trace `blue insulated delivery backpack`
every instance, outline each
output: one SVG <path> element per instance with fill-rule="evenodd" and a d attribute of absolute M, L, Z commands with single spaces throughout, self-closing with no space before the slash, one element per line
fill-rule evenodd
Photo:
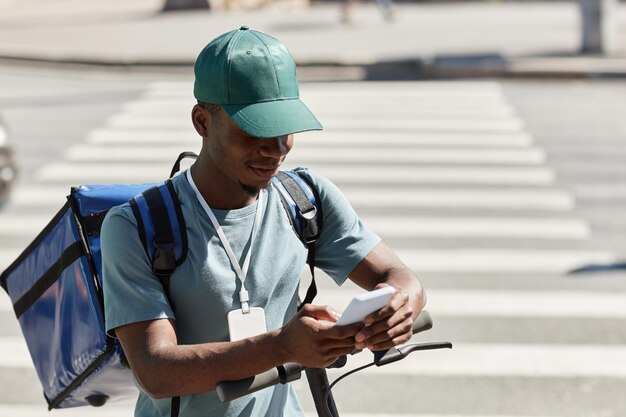
<path fill-rule="evenodd" d="M 177 197 L 168 179 L 164 183 L 108 185 L 84 185 L 72 188 L 65 204 L 44 229 L 24 251 L 0 276 L 0 283 L 10 297 L 39 378 L 49 409 L 74 407 L 87 405 L 100 406 L 109 401 L 125 399 L 136 395 L 131 373 L 119 341 L 108 336 L 105 331 L 102 286 L 102 259 L 100 249 L 100 227 L 107 212 L 112 207 L 129 201 L 137 219 L 140 237 L 153 266 L 153 271 L 160 279 L 167 295 L 170 276 L 186 256 L 186 232 Z M 273 182 L 273 186 L 278 190 L 294 230 L 309 249 L 309 264 L 312 270 L 314 262 L 314 243 L 321 225 L 321 213 L 317 205 L 317 196 L 310 184 L 294 172 L 281 172 Z M 317 291 L 312 283 L 303 302 L 311 302 Z M 172 172 L 178 170 L 180 158 Z"/>

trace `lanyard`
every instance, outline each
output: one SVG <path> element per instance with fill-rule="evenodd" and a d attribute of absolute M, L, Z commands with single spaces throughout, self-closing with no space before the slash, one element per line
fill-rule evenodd
<path fill-rule="evenodd" d="M 263 189 L 259 193 L 255 217 L 251 233 L 249 247 L 244 259 L 243 267 L 241 267 L 228 241 L 222 228 L 212 210 L 200 193 L 191 176 L 191 169 L 187 169 L 186 174 L 187 178 L 191 186 L 195 193 L 197 198 L 209 217 L 227 254 L 231 264 L 237 276 L 241 283 L 241 288 L 239 295 L 242 311 L 245 315 L 250 312 L 249 305 L 249 296 L 244 286 L 245 281 L 249 267 L 252 250 L 257 230 L 263 214 Z"/>

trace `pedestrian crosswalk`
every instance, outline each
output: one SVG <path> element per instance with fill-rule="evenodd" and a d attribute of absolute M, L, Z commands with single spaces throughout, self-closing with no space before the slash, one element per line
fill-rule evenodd
<path fill-rule="evenodd" d="M 428 306 L 436 321 L 433 333 L 456 343 L 452 350 L 419 353 L 400 364 L 365 371 L 336 392 L 338 404 L 348 417 L 391 417 L 620 416 L 626 405 L 620 395 L 610 407 L 598 408 L 614 392 L 626 387 L 626 335 L 620 329 L 626 322 L 626 297 L 623 292 L 569 288 L 563 278 L 571 271 L 588 265 L 617 263 L 621 256 L 609 246 L 597 245 L 592 224 L 577 212 L 577 193 L 598 193 L 598 187 L 563 187 L 545 149 L 537 142 L 506 96 L 501 83 L 489 81 L 455 82 L 315 83 L 302 85 L 302 98 L 325 126 L 325 131 L 298 135 L 287 166 L 310 166 L 338 184 L 367 225 L 394 247 L 403 261 L 419 275 L 427 288 Z M 164 179 L 179 151 L 199 150 L 200 140 L 190 123 L 191 82 L 153 82 L 139 99 L 125 104 L 122 110 L 87 135 L 84 141 L 67 149 L 62 159 L 43 165 L 36 173 L 36 183 L 15 191 L 11 205 L 0 216 L 0 270 L 7 266 L 61 206 L 70 186 L 86 183 L 147 182 Z M 19 333 L 0 330 L 0 387 L 10 384 L 2 370 L 8 368 L 32 374 L 28 355 Z M 36 404 L 27 396 L 3 395 L 0 389 L 0 415 L 47 416 L 43 402 Z M 320 290 L 318 301 L 341 309 L 358 289 L 353 284 L 337 290 L 321 272 L 317 279 Z M 576 323 L 595 324 L 616 330 L 612 343 L 597 343 L 582 336 L 545 337 L 559 331 L 576 331 Z M 89 410 L 90 416 L 132 415 L 130 403 L 114 409 Z M 0 318 L 15 321 L 8 298 L 0 293 Z M 296 384 L 309 416 L 313 415 L 305 384 Z M 372 355 L 355 355 L 351 367 L 366 363 Z M 459 331 L 461 324 L 477 330 L 475 335 Z M 356 389 L 364 396 L 361 401 L 349 397 Z M 72 409 L 58 415 L 88 415 Z M 416 336 L 417 341 L 431 340 L 428 333 Z M 385 400 L 393 395 L 394 405 Z"/>

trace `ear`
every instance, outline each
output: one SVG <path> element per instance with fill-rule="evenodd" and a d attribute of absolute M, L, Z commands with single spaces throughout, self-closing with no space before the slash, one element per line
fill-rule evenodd
<path fill-rule="evenodd" d="M 191 113 L 193 126 L 200 136 L 204 138 L 208 137 L 208 135 L 212 121 L 209 112 L 199 105 L 197 103 L 193 108 Z"/>

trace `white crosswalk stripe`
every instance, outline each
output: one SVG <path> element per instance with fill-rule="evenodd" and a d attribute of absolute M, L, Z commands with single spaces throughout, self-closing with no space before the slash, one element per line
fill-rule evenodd
<path fill-rule="evenodd" d="M 328 166 L 311 163 L 306 166 L 319 170 L 323 170 L 326 176 L 336 182 L 355 184 L 366 186 L 377 185 L 401 185 L 408 186 L 418 184 L 447 185 L 451 184 L 474 185 L 550 185 L 553 181 L 553 173 L 545 168 L 473 167 L 436 166 L 430 167 L 418 166 L 396 167 L 390 171 L 387 166 Z M 102 177 L 103 170 L 108 171 L 106 178 L 109 182 L 150 182 L 159 177 L 160 173 L 169 171 L 171 163 L 161 162 L 152 162 L 139 172 L 136 168 L 137 164 L 131 161 L 102 163 L 98 162 L 83 163 L 74 161 L 61 163 L 51 163 L 37 170 L 37 177 L 41 180 L 66 184 L 83 183 L 92 183 L 105 181 Z M 573 196 L 560 190 L 551 189 L 547 190 L 541 189 L 526 190 L 505 189 L 485 191 L 494 195 L 493 200 L 498 200 L 497 195 L 505 196 L 501 200 L 508 199 L 514 194 L 533 199 L 533 195 L 539 199 L 548 198 L 546 194 L 554 195 L 567 209 L 572 207 Z M 460 194 L 466 195 L 475 193 L 473 191 L 460 189 Z M 476 196 L 478 200 L 486 193 L 478 191 Z M 445 190 L 431 190 L 434 194 L 442 192 L 448 194 Z M 286 166 L 293 167 L 300 165 L 289 162 Z M 405 193 L 410 200 L 412 193 Z"/>
<path fill-rule="evenodd" d="M 316 105 L 315 114 L 323 120 L 339 112 L 347 116 L 359 116 L 374 117 L 379 116 L 432 117 L 451 119 L 459 118 L 464 119 L 471 117 L 477 119 L 493 119 L 511 117 L 515 112 L 513 108 L 503 103 L 496 103 L 489 105 L 479 105 L 475 107 L 470 107 L 466 105 L 456 106 L 450 102 L 439 104 L 432 102 L 428 104 L 415 103 L 411 106 L 402 107 L 398 106 L 389 106 L 375 107 L 370 105 L 364 106 L 359 106 L 360 102 L 354 102 L 354 107 L 349 108 L 329 102 Z M 188 106 L 192 103 L 188 100 L 183 100 L 167 98 L 145 99 L 139 102 L 129 102 L 124 107 L 124 114 L 144 116 L 148 115 L 157 116 L 166 115 L 170 116 L 175 115 L 185 118 L 189 116 Z"/>
<path fill-rule="evenodd" d="M 41 410 L 41 406 L 37 407 L 29 405 L 0 405 L 0 415 L 5 416 L 36 417 L 49 417 L 50 412 Z M 89 410 L 89 415 L 96 417 L 128 417 L 132 416 L 132 409 L 129 405 L 126 408 L 115 405 L 107 405 L 107 407 Z M 435 415 L 417 414 L 379 413 L 346 413 L 342 412 L 341 417 L 436 417 Z M 83 409 L 67 409 L 65 410 L 56 410 L 55 413 L 61 417 L 83 417 L 85 412 Z M 448 415 L 445 417 L 543 417 L 538 415 L 528 416 L 498 415 L 485 415 L 481 416 L 473 415 Z M 305 412 L 306 417 L 317 417 L 317 414 L 310 412 Z"/>
<path fill-rule="evenodd" d="M 506 218 L 489 219 L 477 218 L 452 219 L 431 217 L 420 218 L 413 216 L 396 216 L 392 219 L 385 217 L 362 216 L 364 220 L 373 231 L 384 237 L 429 237 L 484 238 L 507 237 L 513 239 L 533 238 L 540 239 L 586 239 L 592 234 L 588 224 L 578 219 Z M 0 218 L 0 227 L 5 235 L 16 236 L 34 237 L 49 222 L 39 214 L 14 215 L 11 219 Z"/>
<path fill-rule="evenodd" d="M 436 312 L 438 316 L 453 316 L 466 317 L 470 316 L 491 317 L 523 317 L 616 318 L 626 318 L 626 305 L 623 294 L 603 292 L 586 293 L 579 291 L 562 291 L 496 290 L 454 290 L 428 289 L 428 304 L 431 311 Z M 320 293 L 318 299 L 323 303 L 334 306 L 340 311 L 344 308 L 357 289 L 349 287 L 327 291 L 331 287 L 324 287 L 324 292 Z M 13 312 L 11 299 L 3 292 L 0 296 L 0 312 Z"/>
<path fill-rule="evenodd" d="M 545 153 L 538 149 L 507 150 L 495 149 L 486 150 L 464 149 L 404 149 L 400 155 L 397 149 L 356 149 L 350 148 L 336 149 L 332 147 L 324 148 L 318 147 L 294 151 L 290 156 L 291 163 L 306 162 L 378 164 L 385 163 L 439 163 L 492 164 L 520 164 L 527 165 L 542 164 L 545 160 Z M 115 149 L 90 145 L 72 147 L 66 154 L 67 160 L 92 161 L 169 161 L 172 155 L 180 150 L 182 146 L 138 147 L 122 147 Z"/>
<path fill-rule="evenodd" d="M 500 248 L 471 248 L 429 249 L 409 250 L 401 248 L 396 251 L 406 264 L 414 270 L 424 273 L 483 273 L 487 274 L 502 273 L 540 273 L 563 274 L 590 264 L 610 264 L 618 261 L 619 257 L 607 251 L 536 249 L 527 249 L 498 247 Z"/>
<path fill-rule="evenodd" d="M 589 376 L 626 377 L 626 362 L 620 359 L 626 355 L 626 346 L 577 346 L 567 345 L 531 346 L 507 344 L 503 345 L 457 344 L 452 351 L 436 351 L 432 353 L 422 353 L 421 360 L 407 361 L 395 366 L 377 368 L 366 372 L 412 375 L 480 375 L 549 376 L 566 377 Z M 0 337 L 0 367 L 14 367 L 30 369 L 32 362 L 21 337 Z M 364 355 L 355 357 L 347 368 L 330 372 L 340 375 L 347 371 L 366 364 L 372 360 Z"/>
<path fill-rule="evenodd" d="M 532 145 L 532 138 L 526 133 L 503 134 L 486 134 L 476 133 L 472 134 L 436 133 L 415 133 L 397 132 L 390 136 L 386 136 L 383 141 L 379 133 L 363 132 L 358 133 L 347 131 L 342 132 L 322 131 L 315 135 L 311 133 L 298 135 L 296 148 L 316 149 L 322 146 L 335 147 L 343 147 L 364 146 L 420 148 L 424 146 L 453 147 L 462 146 L 511 148 L 524 147 Z M 176 143 L 192 146 L 197 146 L 198 139 L 193 129 L 168 129 L 165 133 L 162 129 L 148 128 L 140 130 L 120 128 L 109 128 L 105 129 L 97 129 L 89 133 L 86 139 L 87 143 L 102 145 L 130 146 L 153 145 L 169 145 Z"/>
<path fill-rule="evenodd" d="M 578 319 L 589 318 L 622 319 L 626 318 L 626 305 L 624 296 L 620 293 L 600 292 L 589 293 L 581 291 L 565 290 L 559 291 L 515 290 L 490 290 L 428 289 L 428 308 L 439 317 L 498 317 L 521 318 L 573 318 Z M 327 291 L 331 288 L 325 286 L 318 296 L 318 301 L 335 307 L 341 313 L 357 289 L 349 287 Z"/>
<path fill-rule="evenodd" d="M 626 320 L 626 295 L 619 291 L 545 290 L 534 288 L 473 288 L 472 278 L 496 277 L 506 281 L 536 275 L 556 280 L 587 265 L 610 265 L 621 261 L 621 255 L 591 243 L 597 231 L 577 210 L 577 197 L 600 199 L 625 190 L 621 184 L 607 184 L 605 188 L 585 187 L 563 188 L 547 154 L 509 104 L 498 81 L 457 82 L 304 84 L 301 96 L 325 125 L 325 131 L 299 135 L 285 167 L 308 166 L 331 179 L 340 187 L 367 225 L 392 245 L 406 265 L 428 279 L 428 309 L 446 322 L 468 320 L 594 320 L 616 329 Z M 154 82 L 138 100 L 126 103 L 121 112 L 87 135 L 84 142 L 68 148 L 62 159 L 42 166 L 36 173 L 37 184 L 17 189 L 11 204 L 18 209 L 0 213 L 0 240 L 29 242 L 65 202 L 70 186 L 85 183 L 139 183 L 157 181 L 168 174 L 175 155 L 184 150 L 199 151 L 200 141 L 189 120 L 191 82 Z M 462 384 L 466 377 L 483 403 L 491 383 L 513 389 L 533 381 L 546 381 L 547 386 L 563 384 L 575 395 L 586 395 L 586 387 L 607 382 L 626 386 L 626 339 L 606 344 L 505 340 L 507 335 L 501 335 L 502 342 L 462 341 L 451 350 L 424 352 L 400 364 L 364 370 L 362 385 L 379 375 L 381 387 L 400 387 L 397 396 L 413 396 L 412 385 L 428 378 Z M 458 398 L 476 408 L 464 414 L 452 408 L 436 413 L 386 413 L 384 400 L 375 408 L 352 406 L 346 417 L 446 417 L 574 416 L 566 405 L 561 416 L 541 405 L 511 411 L 504 406 L 496 412 L 471 400 Z M 20 334 L 0 333 L 0 382 L 3 368 L 32 372 L 32 362 Z M 353 285 L 333 290 L 330 279 L 320 272 L 320 301 L 340 310 L 357 290 Z M 0 393 L 0 415 L 43 416 L 46 412 L 28 401 L 3 398 Z M 87 411 L 95 416 L 132 415 L 131 402 Z M 0 267 L 7 267 L 24 247 L 0 246 Z M 0 293 L 0 316 L 12 317 L 12 300 Z M 439 275 L 463 284 L 454 289 L 436 283 Z M 371 355 L 362 354 L 351 359 L 349 369 L 371 360 Z M 81 409 L 59 411 L 68 417 L 84 415 Z M 296 382 L 300 395 L 305 395 L 304 382 Z M 414 338 L 422 342 L 427 334 Z M 331 371 L 333 377 L 344 371 Z M 307 415 L 314 416 L 308 404 Z"/>
<path fill-rule="evenodd" d="M 441 119 L 431 118 L 415 119 L 411 118 L 401 119 L 390 116 L 386 118 L 366 119 L 356 117 L 352 118 L 343 117 L 337 118 L 327 117 L 322 124 L 328 129 L 385 130 L 411 130 L 455 132 L 461 131 L 500 132 L 508 132 L 517 133 L 522 131 L 524 127 L 520 120 L 508 118 L 504 120 L 483 120 Z M 171 117 L 163 116 L 155 119 L 152 115 L 140 116 L 124 114 L 110 118 L 109 122 L 113 128 L 146 128 L 181 129 L 188 126 L 189 121 L 178 117 Z"/>

